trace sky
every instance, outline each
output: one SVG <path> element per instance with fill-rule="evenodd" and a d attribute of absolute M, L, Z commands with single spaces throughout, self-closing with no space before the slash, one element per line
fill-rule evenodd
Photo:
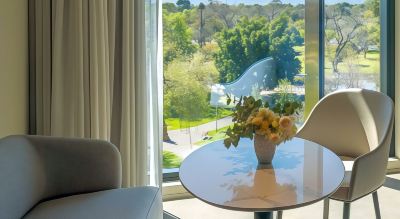
<path fill-rule="evenodd" d="M 241 3 L 248 4 L 260 4 L 260 5 L 269 3 L 271 1 L 269 0 L 219 0 L 223 2 L 227 1 L 228 4 L 237 4 Z M 364 0 L 325 0 L 325 4 L 334 4 L 340 2 L 347 2 L 351 4 L 358 4 L 363 3 L 366 1 Z M 289 3 L 295 5 L 299 4 L 300 3 L 304 4 L 305 0 L 282 0 L 283 3 Z M 199 4 L 200 2 L 207 3 L 208 3 L 208 0 L 190 0 L 191 3 L 195 5 Z M 161 0 L 164 2 L 172 2 L 174 3 L 178 0 Z"/>

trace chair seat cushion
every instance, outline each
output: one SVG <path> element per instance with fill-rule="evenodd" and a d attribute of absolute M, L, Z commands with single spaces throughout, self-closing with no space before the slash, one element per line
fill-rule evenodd
<path fill-rule="evenodd" d="M 343 181 L 341 185 L 341 187 L 348 187 L 350 186 L 350 182 L 352 173 L 352 170 L 354 162 L 354 158 L 342 156 L 339 158 L 341 158 L 345 169 L 345 176 Z"/>
<path fill-rule="evenodd" d="M 160 191 L 158 188 L 152 187 L 135 187 L 137 188 L 117 189 L 70 196 L 43 202 L 34 207 L 24 218 L 29 219 L 162 219 L 162 203 Z"/>

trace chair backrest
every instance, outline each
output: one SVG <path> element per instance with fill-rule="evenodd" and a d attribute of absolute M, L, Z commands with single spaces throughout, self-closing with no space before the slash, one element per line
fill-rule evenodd
<path fill-rule="evenodd" d="M 27 139 L 11 137 L 8 137 L 0 140 L 0 218 L 8 218 L 12 219 L 21 218 L 36 204 L 41 200 L 44 193 L 45 192 L 46 180 L 45 168 L 38 152 Z"/>
<path fill-rule="evenodd" d="M 121 177 L 120 156 L 116 147 L 109 142 L 98 140 L 36 136 L 10 136 L 0 140 L 0 218 L 15 219 L 21 218 L 33 207 L 41 201 L 65 196 L 90 192 L 119 188 L 121 183 Z"/>
<path fill-rule="evenodd" d="M 380 145 L 385 139 L 390 129 L 394 113 L 393 102 L 389 97 L 382 93 L 374 91 L 362 89 L 348 89 L 331 93 L 320 100 L 313 110 L 303 126 L 299 131 L 297 136 L 316 142 L 330 149 L 340 156 L 346 156 L 355 158 L 371 151 Z"/>

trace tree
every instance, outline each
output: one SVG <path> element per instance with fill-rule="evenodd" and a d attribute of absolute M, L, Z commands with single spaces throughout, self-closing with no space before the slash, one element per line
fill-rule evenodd
<path fill-rule="evenodd" d="M 210 61 L 214 62 L 215 56 L 218 51 L 219 51 L 219 47 L 217 43 L 216 42 L 212 42 L 205 44 L 201 49 L 200 51 L 203 56 L 204 56 L 204 60 L 209 61 Z"/>
<path fill-rule="evenodd" d="M 326 11 L 326 30 L 334 30 L 334 34 L 326 34 L 327 41 L 335 40 L 335 46 L 334 55 L 332 61 L 331 60 L 333 71 L 338 73 L 338 65 L 341 61 L 343 57 L 345 49 L 355 37 L 357 33 L 356 31 L 363 25 L 360 19 L 361 15 L 357 13 L 353 13 L 352 9 L 352 5 L 345 3 L 341 3 L 328 7 Z"/>
<path fill-rule="evenodd" d="M 165 121 L 165 119 L 163 119 L 163 141 L 171 141 L 171 140 L 168 133 L 168 127 Z"/>
<path fill-rule="evenodd" d="M 232 28 L 235 24 L 235 19 L 237 16 L 236 12 L 233 10 L 233 6 L 225 4 L 223 4 L 218 1 L 212 1 L 208 6 L 212 15 L 217 17 L 224 23 L 225 27 L 230 28 Z"/>
<path fill-rule="evenodd" d="M 164 26 L 163 36 L 164 48 L 164 65 L 166 65 L 176 58 L 181 58 L 186 59 L 191 57 L 196 50 L 196 46 L 192 42 L 192 37 L 193 35 L 190 27 L 187 25 L 184 13 L 176 13 L 168 14 L 163 12 Z"/>
<path fill-rule="evenodd" d="M 212 62 L 206 61 L 202 55 L 197 53 L 191 61 L 175 60 L 169 64 L 165 70 L 164 103 L 164 117 L 168 118 L 169 117 L 178 118 L 189 122 L 188 128 L 190 137 L 191 137 L 190 128 L 190 122 L 204 117 L 208 111 L 209 103 L 208 96 L 209 98 L 209 85 L 213 84 L 217 80 L 218 74 L 216 69 Z"/>
<path fill-rule="evenodd" d="M 194 81 L 189 81 L 183 86 L 179 87 L 176 93 L 175 92 L 176 96 L 173 100 L 173 104 L 175 104 L 177 108 L 177 113 L 181 114 L 181 118 L 189 122 L 188 127 L 189 134 L 190 140 L 190 144 L 192 144 L 191 128 L 190 122 L 194 121 L 194 120 L 202 118 L 204 116 L 204 112 L 208 109 L 207 92 L 203 87 L 199 86 L 199 84 Z"/>
<path fill-rule="evenodd" d="M 217 42 L 220 48 L 215 57 L 216 66 L 220 73 L 220 82 L 230 82 L 236 79 L 251 65 L 255 62 L 267 57 L 272 56 L 276 62 L 277 68 L 278 79 L 283 78 L 288 78 L 292 80 L 294 75 L 299 73 L 301 67 L 300 62 L 296 57 L 298 54 L 292 47 L 302 44 L 303 40 L 299 32 L 294 25 L 289 28 L 289 16 L 282 14 L 269 24 L 265 17 L 256 17 L 251 19 L 245 18 L 240 19 L 234 28 L 230 29 L 224 29 L 217 37 Z"/>
<path fill-rule="evenodd" d="M 282 1 L 280 0 L 271 0 L 271 3 L 269 4 L 282 4 Z"/>
<path fill-rule="evenodd" d="M 372 11 L 376 18 L 377 17 L 380 15 L 380 0 L 366 0 L 365 4 L 370 11 Z"/>
<path fill-rule="evenodd" d="M 283 9 L 283 5 L 281 0 L 273 0 L 267 5 L 268 9 L 268 15 L 269 21 L 271 21 L 277 16 L 278 16 Z"/>
<path fill-rule="evenodd" d="M 226 7 L 219 3 L 211 3 L 207 5 L 205 10 L 203 10 L 203 18 L 204 22 L 203 33 L 204 41 L 211 42 L 214 38 L 214 34 L 221 31 L 229 25 L 233 24 L 233 16 L 231 20 L 231 14 L 224 14 L 224 13 L 228 13 L 230 11 L 225 11 L 220 9 L 219 6 Z M 222 12 L 223 14 L 218 14 L 218 12 Z M 233 6 L 228 6 L 231 7 Z"/>
<path fill-rule="evenodd" d="M 169 13 L 175 13 L 179 11 L 177 7 L 174 3 L 163 3 L 162 5 L 162 9 L 167 11 Z"/>
<path fill-rule="evenodd" d="M 290 16 L 292 20 L 292 21 L 296 22 L 299 21 L 303 21 L 304 23 L 305 15 L 305 5 L 303 4 L 299 4 L 292 8 L 292 10 L 290 10 Z"/>
<path fill-rule="evenodd" d="M 197 100 L 202 104 L 208 105 L 208 100 L 209 86 L 218 81 L 218 72 L 213 62 L 205 58 L 202 54 L 198 52 L 194 55 L 192 60 L 173 60 L 164 70 L 164 117 L 169 118 L 188 118 L 188 116 L 183 116 L 181 108 L 182 104 L 181 102 L 177 106 L 175 98 L 179 99 L 177 95 L 183 95 L 182 91 L 190 93 L 193 91 L 192 95 L 196 96 Z M 197 111 L 202 115 L 207 112 L 200 107 Z M 202 87 L 202 92 L 198 91 Z M 184 89 L 180 87 L 187 87 Z"/>
<path fill-rule="evenodd" d="M 294 22 L 293 26 L 299 31 L 300 36 L 303 40 L 304 43 L 305 31 L 305 23 L 304 19 L 300 19 L 302 20 L 296 20 L 298 21 Z"/>
<path fill-rule="evenodd" d="M 191 5 L 190 0 L 177 0 L 176 4 L 180 10 L 180 11 L 187 10 L 191 9 Z"/>
<path fill-rule="evenodd" d="M 301 68 L 301 64 L 300 60 L 296 57 L 298 54 L 293 48 L 294 46 L 303 44 L 303 40 L 298 30 L 293 26 L 289 28 L 289 18 L 286 14 L 282 14 L 270 24 L 270 31 L 269 29 L 271 45 L 270 46 L 270 54 L 274 59 L 276 63 L 277 79 L 283 79 L 287 78 L 291 81 L 293 81 L 294 76 L 300 72 Z"/>
<path fill-rule="evenodd" d="M 355 49 L 358 53 L 362 52 L 365 59 L 370 46 L 372 46 L 379 45 L 379 41 L 380 37 L 379 29 L 374 25 L 367 25 L 360 28 L 360 29 L 354 40 L 354 45 Z"/>
<path fill-rule="evenodd" d="M 220 48 L 220 51 L 216 53 L 215 62 L 216 66 L 220 73 L 220 82 L 231 82 L 240 76 L 250 65 L 259 60 L 267 57 L 269 53 L 269 37 L 267 21 L 265 18 L 261 17 L 249 19 L 245 17 L 240 19 L 234 28 L 230 29 L 225 29 L 217 35 L 217 42 Z"/>

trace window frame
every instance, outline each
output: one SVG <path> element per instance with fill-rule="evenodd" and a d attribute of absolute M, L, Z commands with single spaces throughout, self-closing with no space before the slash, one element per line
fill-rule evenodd
<path fill-rule="evenodd" d="M 386 94 L 395 102 L 395 41 L 395 0 L 380 0 L 380 20 L 381 26 L 380 39 L 381 37 L 380 44 L 381 48 L 380 55 L 380 80 L 381 92 Z M 390 147 L 389 157 L 395 157 L 396 149 L 395 140 L 395 136 L 393 133 Z M 396 126 L 394 124 L 393 130 L 395 134 Z"/>

